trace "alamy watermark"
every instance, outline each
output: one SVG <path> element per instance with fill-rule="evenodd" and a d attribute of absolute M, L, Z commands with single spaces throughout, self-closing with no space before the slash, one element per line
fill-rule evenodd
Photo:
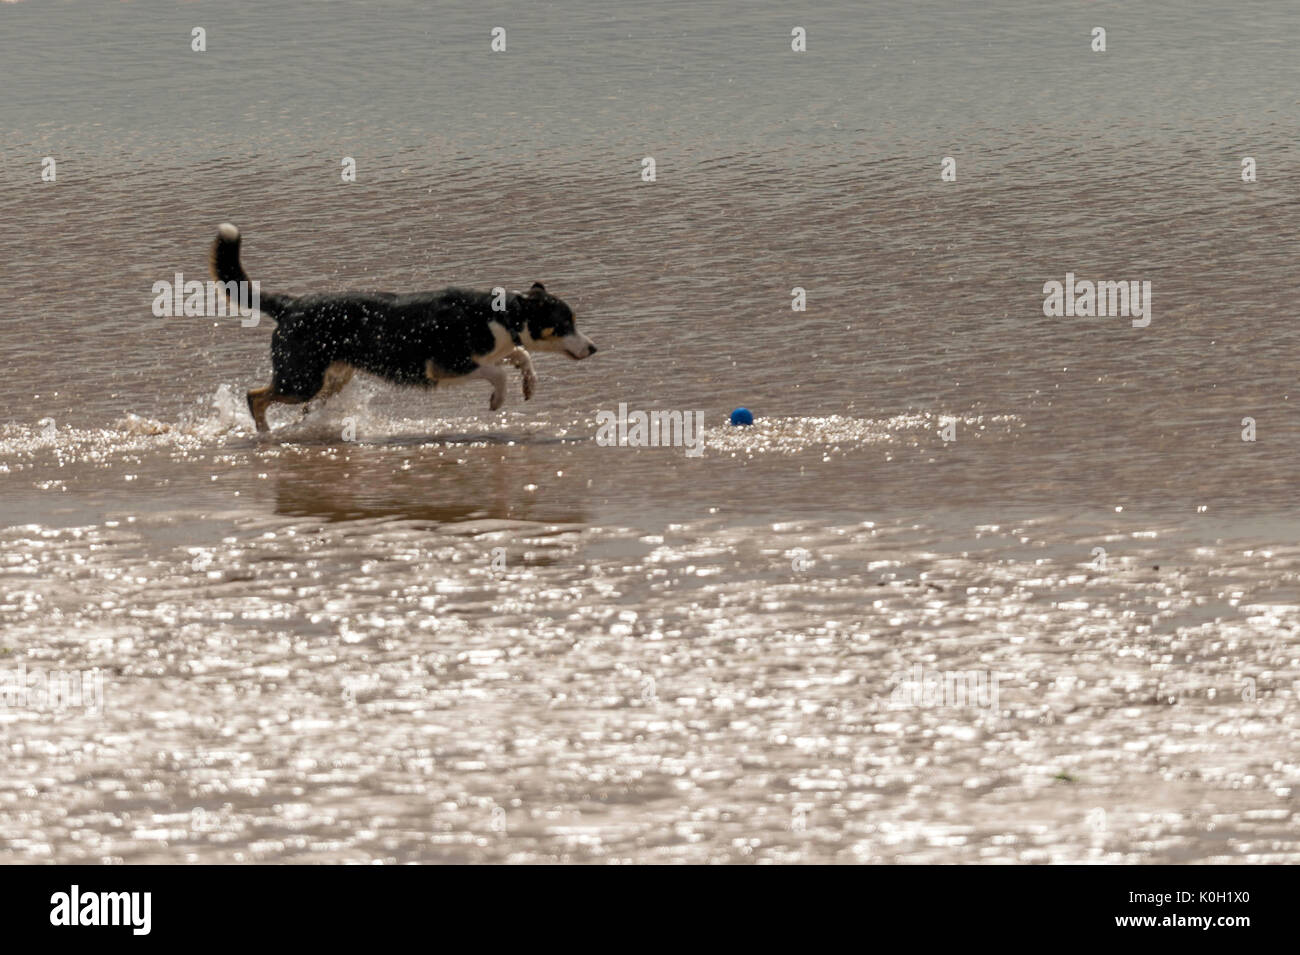
<path fill-rule="evenodd" d="M 152 284 L 153 299 L 152 310 L 155 317 L 223 317 L 239 315 L 243 327 L 255 327 L 259 322 L 260 281 L 232 281 L 228 282 L 185 280 L 182 272 L 176 272 L 172 283 L 163 279 Z"/>
<path fill-rule="evenodd" d="M 1150 324 L 1152 316 L 1151 294 L 1151 281 L 1106 281 L 1076 280 L 1074 272 L 1067 272 L 1065 283 L 1050 280 L 1043 285 L 1043 314 L 1050 317 L 1132 317 L 1132 327 L 1144 328 Z"/>
<path fill-rule="evenodd" d="M 29 671 L 24 663 L 15 669 L 0 669 L 0 708 L 48 711 L 83 710 L 87 715 L 100 715 L 104 712 L 103 672 L 97 668 L 86 671 L 47 671 L 39 668 Z"/>
<path fill-rule="evenodd" d="M 700 457 L 704 449 L 703 411 L 628 411 L 626 403 L 620 403 L 617 412 L 602 410 L 596 413 L 597 429 L 595 439 L 597 445 L 607 447 L 683 447 L 688 457 Z"/>
<path fill-rule="evenodd" d="M 83 892 L 78 884 L 72 884 L 68 892 L 56 892 L 50 896 L 51 909 L 49 919 L 51 926 L 128 926 L 136 936 L 150 935 L 151 928 L 152 892 L 120 891 Z"/>
<path fill-rule="evenodd" d="M 910 671 L 899 671 L 891 674 L 890 680 L 895 686 L 889 697 L 889 709 L 915 708 L 973 707 L 997 710 L 999 694 L 998 687 L 999 674 L 986 671 L 925 671 L 920 664 L 915 664 Z"/>

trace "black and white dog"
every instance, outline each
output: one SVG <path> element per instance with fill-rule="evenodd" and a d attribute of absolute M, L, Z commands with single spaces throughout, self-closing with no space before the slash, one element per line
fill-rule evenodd
<path fill-rule="evenodd" d="M 267 432 L 266 410 L 273 403 L 299 404 L 338 393 L 358 369 L 399 385 L 432 388 L 443 382 L 481 378 L 493 385 L 490 408 L 496 410 L 504 403 L 507 378 L 504 363 L 520 370 L 525 401 L 533 396 L 536 380 L 528 350 L 562 352 L 577 361 L 597 352 L 595 344 L 575 329 L 573 309 L 536 282 L 527 293 L 504 294 L 449 288 L 436 292 L 409 293 L 365 292 L 296 296 L 260 294 L 259 311 L 276 322 L 271 345 L 272 383 L 247 392 L 248 404 L 258 431 Z M 222 223 L 211 251 L 211 271 L 225 293 L 248 281 L 240 261 L 240 232 L 234 225 Z"/>

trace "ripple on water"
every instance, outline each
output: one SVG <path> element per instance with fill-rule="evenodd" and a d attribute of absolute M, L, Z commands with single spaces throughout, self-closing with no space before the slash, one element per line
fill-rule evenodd
<path fill-rule="evenodd" d="M 231 512 L 168 544 L 166 528 L 192 519 L 183 514 L 69 528 L 13 527 L 0 533 L 0 600 L 8 665 L 104 673 L 103 713 L 0 710 L 7 754 L 0 828 L 8 859 L 160 861 L 177 853 L 204 860 L 555 859 L 983 861 L 1296 860 L 1300 852 L 1286 803 L 1300 768 L 1281 754 L 1296 750 L 1297 618 L 1287 600 L 1300 583 L 1300 551 L 1177 545 L 1137 536 L 1103 573 L 1090 568 L 1087 546 L 1050 558 L 1059 529 L 1029 522 L 982 528 L 977 547 L 945 552 L 924 526 L 790 522 L 742 527 L 715 520 L 672 524 L 661 532 L 489 520 L 470 525 L 386 520 L 333 523 Z M 925 699 L 926 678 L 959 673 L 996 681 L 996 698 Z"/>

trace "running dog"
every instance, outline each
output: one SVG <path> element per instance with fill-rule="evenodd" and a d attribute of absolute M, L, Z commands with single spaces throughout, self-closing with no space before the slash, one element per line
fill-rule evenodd
<path fill-rule="evenodd" d="M 493 386 L 489 409 L 498 410 L 506 398 L 506 363 L 520 370 L 525 401 L 531 398 L 537 382 L 528 351 L 561 352 L 578 361 L 596 353 L 597 345 L 575 329 L 573 310 L 536 281 L 528 292 L 502 294 L 453 288 L 421 293 L 356 292 L 299 296 L 260 294 L 259 311 L 276 321 L 271 344 L 272 382 L 247 393 L 248 405 L 259 433 L 269 431 L 265 413 L 272 403 L 300 404 L 337 395 L 358 369 L 398 385 L 430 388 L 457 380 L 485 379 Z M 211 251 L 211 272 L 229 299 L 233 289 L 250 287 L 230 284 L 249 282 L 240 260 L 241 233 L 233 224 L 222 223 Z"/>

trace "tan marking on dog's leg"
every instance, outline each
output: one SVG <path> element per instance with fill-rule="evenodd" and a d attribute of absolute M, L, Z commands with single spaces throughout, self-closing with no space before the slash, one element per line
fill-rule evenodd
<path fill-rule="evenodd" d="M 327 368 L 321 393 L 317 397 L 327 399 L 336 395 L 350 382 L 354 374 L 355 370 L 352 366 L 344 362 L 334 362 Z"/>
<path fill-rule="evenodd" d="M 339 393 L 350 381 L 356 370 L 348 363 L 336 361 L 330 364 L 324 373 L 322 387 L 318 392 L 306 405 L 303 410 L 304 418 L 311 412 Z"/>
<path fill-rule="evenodd" d="M 248 391 L 246 396 L 249 409 L 258 432 L 266 432 L 270 429 L 265 417 L 267 407 L 271 403 L 272 386 L 268 385 Z"/>
<path fill-rule="evenodd" d="M 266 412 L 271 404 L 276 403 L 298 404 L 303 402 L 302 398 L 275 393 L 272 386 L 268 385 L 260 388 L 250 390 L 247 394 L 247 401 L 258 432 L 264 433 L 270 430 L 266 418 Z"/>
<path fill-rule="evenodd" d="M 516 347 L 502 358 L 501 362 L 515 366 L 521 372 L 523 396 L 525 400 L 530 400 L 535 392 L 536 385 L 538 380 L 529 354 L 523 347 Z"/>

